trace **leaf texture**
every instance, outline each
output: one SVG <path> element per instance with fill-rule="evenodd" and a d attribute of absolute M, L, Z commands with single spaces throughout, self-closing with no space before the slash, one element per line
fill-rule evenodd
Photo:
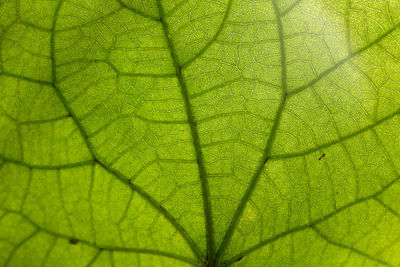
<path fill-rule="evenodd" d="M 358 1 L 350 0 L 0 0 L 0 266 L 356 266 L 400 266 L 400 187 L 399 182 L 400 154 L 400 2 L 395 0 Z"/>

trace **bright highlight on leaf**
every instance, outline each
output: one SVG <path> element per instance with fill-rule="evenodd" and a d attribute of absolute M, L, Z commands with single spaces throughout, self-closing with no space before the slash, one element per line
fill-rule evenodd
<path fill-rule="evenodd" d="M 400 266 L 400 250 L 400 0 L 101 0 L 0 0 L 0 266 L 191 266 Z"/>

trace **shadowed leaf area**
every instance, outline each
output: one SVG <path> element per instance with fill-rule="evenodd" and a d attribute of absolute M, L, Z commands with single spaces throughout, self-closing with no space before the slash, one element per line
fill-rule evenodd
<path fill-rule="evenodd" d="M 361 1 L 357 0 L 44 0 L 0 0 L 0 266 L 91 266 L 95 267 L 156 266 L 196 266 L 211 267 L 236 266 L 400 266 L 400 0 Z"/>

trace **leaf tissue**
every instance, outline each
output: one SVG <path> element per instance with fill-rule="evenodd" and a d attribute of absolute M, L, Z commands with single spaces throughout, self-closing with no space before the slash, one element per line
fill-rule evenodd
<path fill-rule="evenodd" d="M 194 266 L 213 267 L 236 266 L 400 266 L 400 0 L 48 0 L 0 0 L 0 266 Z"/>

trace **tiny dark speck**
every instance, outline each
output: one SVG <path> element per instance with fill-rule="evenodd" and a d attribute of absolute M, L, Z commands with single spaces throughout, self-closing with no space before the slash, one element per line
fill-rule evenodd
<path fill-rule="evenodd" d="M 69 238 L 69 243 L 74 245 L 78 243 L 80 241 L 78 239 L 72 238 L 70 240 Z"/>
<path fill-rule="evenodd" d="M 324 156 L 325 158 L 325 153 L 323 153 L 319 158 L 318 160 L 321 160 Z"/>

